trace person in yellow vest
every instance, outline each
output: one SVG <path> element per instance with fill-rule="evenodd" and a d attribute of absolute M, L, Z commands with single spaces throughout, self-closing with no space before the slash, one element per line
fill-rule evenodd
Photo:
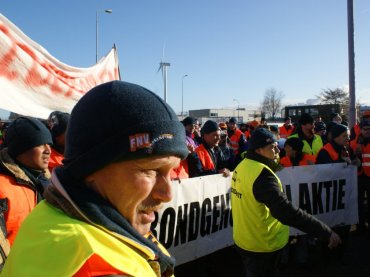
<path fill-rule="evenodd" d="M 306 113 L 304 113 L 299 119 L 299 123 L 295 132 L 296 133 L 292 135 L 288 138 L 295 137 L 297 137 L 301 139 L 304 144 L 302 152 L 305 153 L 316 156 L 318 152 L 323 146 L 323 142 L 320 136 L 315 134 L 314 131 L 314 120 L 312 116 Z"/>
<path fill-rule="evenodd" d="M 174 260 L 150 231 L 150 227 L 163 203 L 172 199 L 170 173 L 188 153 L 186 145 L 184 127 L 179 121 L 173 109 L 154 93 L 140 86 L 120 81 L 113 81 L 96 86 L 85 94 L 78 102 L 72 111 L 66 136 L 65 158 L 62 166 L 55 168 L 50 184 L 45 192 L 45 200 L 38 205 L 23 223 L 4 268 L 1 276 L 109 276 L 113 275 L 126 276 L 172 276 L 174 271 Z"/>
<path fill-rule="evenodd" d="M 243 276 L 273 276 L 277 273 L 278 263 L 282 250 L 288 242 L 289 232 L 289 225 L 316 236 L 329 240 L 328 247 L 335 247 L 341 243 L 340 237 L 325 224 L 291 203 L 284 192 L 280 179 L 274 172 L 276 165 L 274 161 L 279 153 L 276 141 L 272 133 L 264 128 L 258 128 L 252 135 L 246 157 L 234 170 L 231 187 L 231 198 L 233 222 L 233 238 L 243 263 L 245 272 Z"/>
<path fill-rule="evenodd" d="M 370 121 L 366 120 L 362 120 L 359 126 L 360 128 L 360 132 L 356 138 L 350 142 L 350 146 L 353 151 L 359 159 L 360 159 L 361 163 L 358 169 L 358 207 L 359 223 L 357 227 L 357 231 L 363 233 L 367 233 L 370 237 L 370 230 L 368 226 L 365 226 L 370 224 L 370 203 L 369 199 L 370 193 Z"/>

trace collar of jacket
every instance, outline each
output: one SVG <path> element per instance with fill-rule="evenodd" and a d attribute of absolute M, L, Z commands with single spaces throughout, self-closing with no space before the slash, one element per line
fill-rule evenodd
<path fill-rule="evenodd" d="M 136 247 L 149 262 L 155 257 L 160 266 L 163 276 L 169 276 L 173 275 L 175 262 L 173 258 L 163 253 L 159 247 L 152 241 L 138 233 L 130 224 L 108 201 L 104 199 L 97 193 L 89 188 L 81 181 L 75 180 L 69 177 L 64 174 L 60 174 L 61 168 L 56 168 L 53 172 L 51 183 L 47 188 L 44 195 L 48 203 L 62 210 L 70 216 L 95 226 L 125 242 Z"/>
<path fill-rule="evenodd" d="M 248 150 L 246 156 L 247 159 L 254 160 L 261 163 L 265 164 L 267 166 L 274 172 L 281 170 L 282 168 L 278 163 L 273 160 L 267 158 L 257 153 L 253 150 Z"/>
<path fill-rule="evenodd" d="M 28 185 L 32 187 L 34 189 L 36 189 L 31 179 L 30 178 L 24 171 L 9 154 L 7 148 L 5 148 L 0 151 L 0 173 L 5 175 L 14 177 L 19 184 Z M 51 177 L 50 173 L 48 169 L 47 169 L 42 172 L 44 173 L 45 177 L 49 179 Z"/>

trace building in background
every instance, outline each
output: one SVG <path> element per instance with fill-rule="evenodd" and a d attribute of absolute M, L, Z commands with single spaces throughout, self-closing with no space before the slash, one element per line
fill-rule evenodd
<path fill-rule="evenodd" d="M 189 116 L 193 117 L 198 119 L 200 123 L 204 123 L 208 120 L 213 120 L 219 123 L 228 121 L 232 117 L 237 118 L 238 124 L 247 122 L 255 120 L 260 120 L 260 111 L 256 108 L 257 109 L 250 108 L 228 109 L 207 109 L 193 110 L 189 110 Z"/>

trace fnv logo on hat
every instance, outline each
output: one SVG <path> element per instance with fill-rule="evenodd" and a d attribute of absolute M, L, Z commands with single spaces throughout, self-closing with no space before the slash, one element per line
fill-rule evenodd
<path fill-rule="evenodd" d="M 149 133 L 138 133 L 140 134 L 136 134 L 129 137 L 130 145 L 130 150 L 131 152 L 135 152 L 138 149 L 147 148 L 151 145 L 150 140 Z"/>

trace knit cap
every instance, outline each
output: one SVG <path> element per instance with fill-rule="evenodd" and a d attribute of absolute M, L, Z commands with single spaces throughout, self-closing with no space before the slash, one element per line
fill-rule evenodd
<path fill-rule="evenodd" d="M 307 113 L 303 113 L 299 119 L 299 124 L 301 125 L 305 125 L 311 123 L 311 125 L 314 121 L 313 117 L 311 115 Z"/>
<path fill-rule="evenodd" d="M 258 128 L 253 132 L 251 137 L 248 143 L 248 150 L 253 150 L 264 147 L 272 143 L 276 142 L 276 140 L 274 134 L 265 128 Z"/>
<path fill-rule="evenodd" d="M 301 140 L 301 139 L 294 137 L 290 138 L 288 138 L 285 143 L 285 145 L 287 145 L 291 146 L 293 150 L 300 152 L 302 151 L 304 145 L 302 141 Z"/>
<path fill-rule="evenodd" d="M 33 148 L 34 147 L 46 144 L 52 144 L 52 138 L 49 129 L 39 120 L 34 118 L 26 117 L 18 117 L 8 127 L 5 139 L 5 143 L 8 148 L 8 153 L 14 158 L 23 153 Z"/>
<path fill-rule="evenodd" d="M 184 126 L 191 125 L 197 124 L 196 123 L 196 119 L 192 117 L 189 116 L 189 117 L 184 118 L 182 122 Z"/>
<path fill-rule="evenodd" d="M 202 125 L 201 131 L 201 135 L 208 134 L 214 132 L 218 130 L 220 130 L 220 128 L 216 122 L 212 120 L 207 120 L 203 126 Z"/>
<path fill-rule="evenodd" d="M 347 126 L 341 124 L 337 124 L 333 126 L 331 130 L 331 134 L 332 138 L 333 139 L 337 137 L 343 133 L 348 131 L 349 130 Z"/>
<path fill-rule="evenodd" d="M 120 81 L 113 81 L 96 86 L 85 94 L 78 102 L 72 111 L 67 129 L 66 138 L 64 166 L 60 170 L 61 174 L 68 174 L 74 178 L 80 180 L 111 163 L 119 161 L 153 157 L 163 155 L 173 155 L 184 159 L 188 153 L 185 137 L 185 130 L 172 108 L 158 96 L 152 92 L 138 85 Z"/>

